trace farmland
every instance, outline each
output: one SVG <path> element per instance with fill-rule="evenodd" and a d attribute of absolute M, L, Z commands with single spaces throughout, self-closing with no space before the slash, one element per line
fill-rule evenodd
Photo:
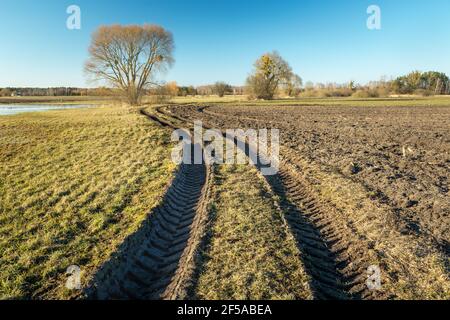
<path fill-rule="evenodd" d="M 1 148 L 0 222 L 2 262 L 1 292 L 2 298 L 39 299 L 53 298 L 141 299 L 448 299 L 450 295 L 448 271 L 450 203 L 448 199 L 450 104 L 449 98 L 355 99 L 310 99 L 257 102 L 235 97 L 212 98 L 179 98 L 167 105 L 128 108 L 109 101 L 95 108 L 32 113 L 0 118 Z M 194 120 L 202 120 L 207 127 L 220 129 L 239 128 L 278 128 L 281 134 L 280 171 L 274 176 L 262 176 L 257 167 L 246 165 L 172 164 L 170 133 L 177 128 L 191 128 Z M 82 291 L 65 289 L 66 268 L 77 264 L 82 270 Z M 381 269 L 381 288 L 372 291 L 367 285 L 368 270 L 374 266 Z"/>
<path fill-rule="evenodd" d="M 450 205 L 448 194 L 448 171 L 450 160 L 450 141 L 447 133 L 450 126 L 450 107 L 443 105 L 429 106 L 430 103 L 416 101 L 417 106 L 376 106 L 376 102 L 369 101 L 367 107 L 360 107 L 358 100 L 355 105 L 343 106 L 240 106 L 213 106 L 204 110 L 201 114 L 195 114 L 195 108 L 179 108 L 174 111 L 179 114 L 193 112 L 192 118 L 204 119 L 220 128 L 280 128 L 282 135 L 281 140 L 286 147 L 313 163 L 326 168 L 365 186 L 374 198 L 382 202 L 389 204 L 403 222 L 402 228 L 428 235 L 448 251 L 449 237 L 448 223 L 441 224 L 442 219 L 448 219 L 448 209 Z"/>
<path fill-rule="evenodd" d="M 104 311 L 128 317 L 142 306 L 146 317 L 161 313 L 168 318 L 258 317 L 297 313 L 330 311 L 337 314 L 342 310 L 321 301 L 343 301 L 344 315 L 362 315 L 353 308 L 358 304 L 450 300 L 450 87 L 449 0 L 415 1 L 406 5 L 391 0 L 368 4 L 363 1 L 218 1 L 78 1 L 72 4 L 4 1 L 0 22 L 3 33 L 0 55 L 0 303 L 11 305 L 15 314 L 38 301 L 59 301 L 66 305 L 71 300 L 81 314 L 83 305 L 98 305 Z M 131 307 L 113 306 L 114 301 L 145 301 Z"/>
<path fill-rule="evenodd" d="M 444 298 L 449 296 L 447 275 L 449 246 L 449 204 L 448 190 L 450 142 L 448 138 L 450 111 L 447 99 L 377 100 L 346 100 L 333 101 L 319 100 L 303 102 L 241 103 L 203 105 L 200 109 L 197 105 L 176 106 L 160 109 L 163 113 L 185 119 L 200 119 L 212 128 L 277 128 L 281 130 L 282 164 L 279 181 L 274 186 L 274 193 L 292 200 L 287 210 L 311 223 L 311 228 L 329 250 L 330 259 L 324 263 L 336 265 L 328 270 L 331 277 L 341 276 L 341 282 L 354 284 L 336 290 L 368 298 L 369 294 L 361 290 L 361 278 L 369 265 L 380 265 L 387 276 L 384 280 L 385 297 L 408 298 Z M 305 239 L 297 237 L 300 250 Z M 296 221 L 291 228 L 296 233 Z M 279 191 L 279 185 L 284 186 L 284 191 Z M 317 281 L 326 281 L 319 275 Z M 307 255 L 309 248 L 303 248 Z"/>

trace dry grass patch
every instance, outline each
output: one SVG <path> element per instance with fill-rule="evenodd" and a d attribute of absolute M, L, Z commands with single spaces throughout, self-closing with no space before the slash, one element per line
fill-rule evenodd
<path fill-rule="evenodd" d="M 71 265 L 80 265 L 82 272 L 82 285 L 86 284 L 100 264 L 106 260 L 126 236 L 137 230 L 149 211 L 158 203 L 175 168 L 170 159 L 170 136 L 138 113 L 115 107 L 69 110 L 0 117 L 0 298 L 67 298 L 78 294 L 64 289 L 66 268 Z"/>
<path fill-rule="evenodd" d="M 282 213 L 275 204 L 277 200 L 268 190 L 256 169 L 247 165 L 221 166 L 216 168 L 214 198 L 212 206 L 214 216 L 210 242 L 205 254 L 205 266 L 200 276 L 196 294 L 199 299 L 311 299 L 312 295 L 308 283 L 309 279 L 304 270 L 295 242 L 282 218 Z"/>

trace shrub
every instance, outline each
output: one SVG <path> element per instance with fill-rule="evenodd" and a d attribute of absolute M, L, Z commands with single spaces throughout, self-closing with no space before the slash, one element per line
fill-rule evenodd
<path fill-rule="evenodd" d="M 353 93 L 352 97 L 357 98 L 376 98 L 380 97 L 380 93 L 378 89 L 360 89 Z"/>
<path fill-rule="evenodd" d="M 431 96 L 432 94 L 433 93 L 429 90 L 422 89 L 418 89 L 414 91 L 414 94 L 417 95 L 427 97 L 427 96 Z"/>

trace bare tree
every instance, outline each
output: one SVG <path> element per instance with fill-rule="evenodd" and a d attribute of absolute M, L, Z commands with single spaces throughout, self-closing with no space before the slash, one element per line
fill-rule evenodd
<path fill-rule="evenodd" d="M 102 26 L 93 34 L 91 44 L 89 50 L 89 59 L 86 64 L 85 68 L 86 72 L 94 77 L 94 79 L 108 82 L 115 87 L 120 89 L 127 98 L 130 105 L 138 105 L 146 89 L 153 84 L 155 84 L 152 80 L 157 72 L 163 71 L 172 65 L 173 61 L 172 53 L 174 49 L 174 43 L 172 34 L 159 26 L 146 24 L 142 26 L 136 25 L 123 26 L 119 25 L 106 26 Z"/>

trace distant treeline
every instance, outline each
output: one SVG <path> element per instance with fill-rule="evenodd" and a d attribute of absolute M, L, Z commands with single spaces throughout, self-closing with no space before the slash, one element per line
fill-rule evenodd
<path fill-rule="evenodd" d="M 327 84 L 307 82 L 300 92 L 298 96 L 307 97 L 347 97 L 352 96 L 357 98 L 384 97 L 391 95 L 420 95 L 424 96 L 437 95 L 446 95 L 450 94 L 450 79 L 446 74 L 439 72 L 423 72 L 415 71 L 403 76 L 389 80 L 383 78 L 378 81 L 372 81 L 365 85 L 359 85 L 352 81 L 348 83 L 344 84 L 329 83 Z"/>
<path fill-rule="evenodd" d="M 439 95 L 444 94 L 450 94 L 450 80 L 448 76 L 444 73 L 436 72 L 423 72 L 415 71 L 405 76 L 399 77 L 393 81 L 392 80 L 391 87 L 392 91 L 401 94 L 408 94 L 415 93 L 418 89 L 422 92 L 427 92 L 430 94 L 435 94 Z"/>
<path fill-rule="evenodd" d="M 116 89 L 104 87 L 94 88 L 59 87 L 45 88 L 21 88 L 10 87 L 6 88 L 0 88 L 0 97 L 21 96 L 103 96 L 115 96 L 120 95 L 120 92 Z M 219 82 L 218 84 L 193 87 L 195 86 L 179 86 L 174 82 L 165 84 L 146 90 L 147 95 L 181 96 L 212 95 L 216 94 L 221 95 L 227 94 L 240 95 L 244 94 L 245 88 L 237 86 L 231 86 L 227 84 Z"/>
<path fill-rule="evenodd" d="M 194 96 L 199 95 L 203 96 L 216 95 L 222 96 L 227 95 L 241 95 L 245 94 L 245 86 L 232 86 L 224 82 L 218 82 L 214 84 L 194 87 L 195 86 L 178 86 L 176 82 L 170 82 L 168 83 L 148 90 L 147 94 L 151 95 L 176 96 Z"/>
<path fill-rule="evenodd" d="M 326 83 L 328 84 L 307 82 L 303 85 L 299 77 L 299 86 L 293 90 L 290 87 L 282 86 L 276 91 L 276 96 L 281 97 L 291 96 L 304 97 L 349 97 L 351 96 L 359 98 L 382 97 L 393 95 L 413 94 L 426 96 L 431 95 L 446 95 L 450 94 L 450 78 L 444 73 L 431 71 L 427 72 L 414 71 L 404 76 L 389 80 L 383 79 L 376 81 L 372 81 L 365 85 L 359 85 L 352 81 L 344 84 Z M 146 90 L 146 95 L 154 96 L 161 100 L 171 97 L 180 96 L 238 95 L 249 94 L 249 88 L 245 86 L 233 86 L 223 82 L 216 82 L 215 84 L 199 86 L 180 86 L 175 82 L 169 82 Z M 0 97 L 15 96 L 118 96 L 121 94 L 119 90 L 105 87 L 93 88 L 60 87 L 46 88 L 18 88 L 11 87 L 0 89 Z"/>
<path fill-rule="evenodd" d="M 109 96 L 118 94 L 115 89 L 107 88 L 85 88 L 63 87 L 41 88 L 19 88 L 10 87 L 6 88 L 0 89 L 0 96 L 4 97 L 11 96 L 49 96 L 47 97 L 56 96 Z"/>

